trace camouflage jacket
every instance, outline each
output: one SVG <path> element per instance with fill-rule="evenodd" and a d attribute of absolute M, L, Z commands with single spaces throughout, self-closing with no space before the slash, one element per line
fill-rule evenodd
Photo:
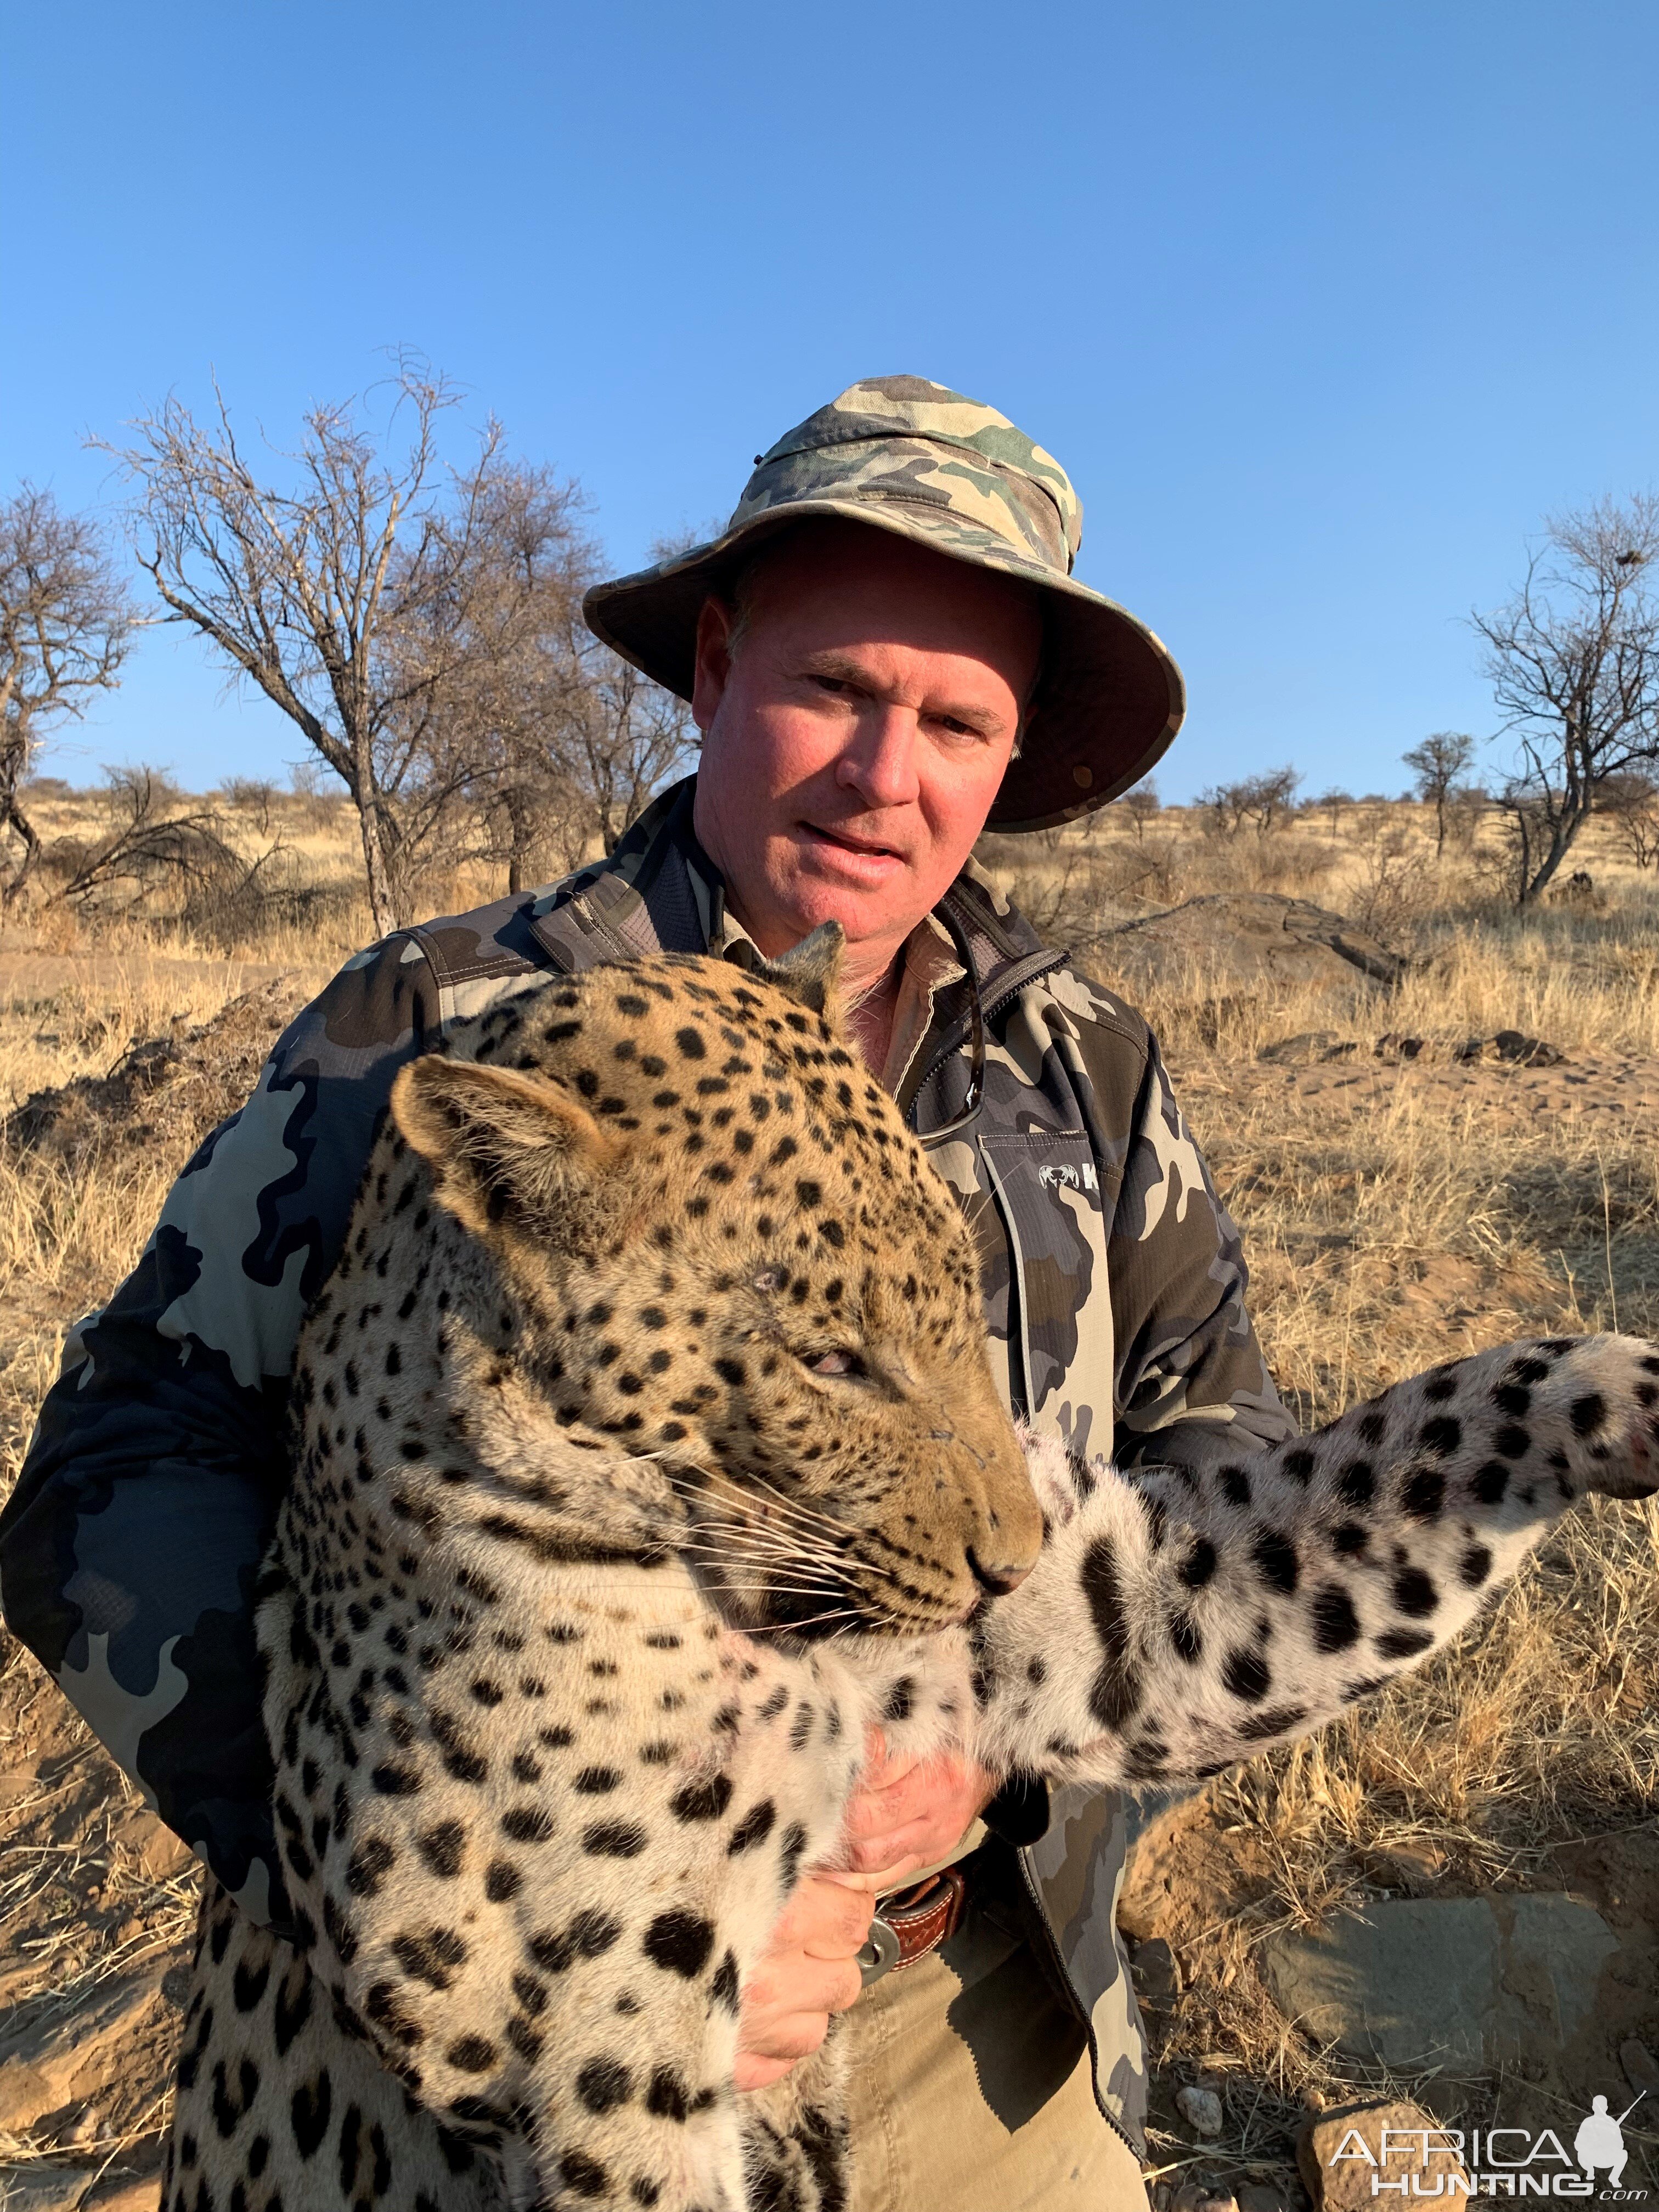
<path fill-rule="evenodd" d="M 247 1105 L 208 1137 L 178 1178 L 142 1261 L 105 1308 L 74 1330 L 0 1533 L 0 1582 L 6 1616 L 166 1820 L 257 1918 L 283 1917 L 252 1618 L 252 1585 L 288 1472 L 285 1395 L 301 1313 L 331 1271 L 380 1116 L 399 1066 L 439 1044 L 448 1024 L 554 973 L 650 952 L 728 945 L 720 878 L 695 842 L 690 781 L 658 800 L 610 858 L 554 887 L 398 933 L 352 960 L 281 1037 Z M 1084 1451 L 1116 1451 L 1119 1464 L 1208 1461 L 1289 1432 L 1243 1304 L 1246 1278 L 1237 1237 L 1182 1121 L 1146 1025 L 1111 994 L 1077 975 L 970 867 L 941 902 L 977 973 L 983 1029 L 983 1102 L 974 1121 L 931 1147 L 978 1237 L 993 1358 L 1011 1409 Z M 1073 1789 L 1024 1808 L 1034 1841 L 1012 1832 L 1042 1921 L 1033 1926 L 1088 2024 L 1102 2109 L 1138 2142 L 1145 2112 L 1145 2045 L 1114 1917 L 1125 1857 L 1125 1806 L 1115 1795 Z M 898 1101 L 923 1140 L 963 1114 L 973 1075 L 973 994 L 966 978 L 942 983 Z M 754 957 L 736 932 L 727 957 Z"/>

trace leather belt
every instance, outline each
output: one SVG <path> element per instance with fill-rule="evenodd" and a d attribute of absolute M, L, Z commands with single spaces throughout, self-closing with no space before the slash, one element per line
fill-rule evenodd
<path fill-rule="evenodd" d="M 868 1938 L 857 1956 L 864 1987 L 867 1988 L 888 1973 L 915 1963 L 957 1931 L 965 1916 L 969 1881 L 958 1865 L 951 1865 L 908 1887 L 879 1899 Z"/>

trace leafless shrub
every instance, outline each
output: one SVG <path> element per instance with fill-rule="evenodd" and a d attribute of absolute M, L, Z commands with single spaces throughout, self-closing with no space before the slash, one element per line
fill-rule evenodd
<path fill-rule="evenodd" d="M 1617 823 L 1627 852 L 1639 870 L 1659 864 L 1659 781 L 1646 772 L 1632 771 L 1607 780 L 1602 793 L 1602 810 Z"/>
<path fill-rule="evenodd" d="M 1134 787 L 1118 802 L 1129 819 L 1137 842 L 1143 842 L 1146 828 L 1162 811 L 1162 804 L 1155 781 L 1149 775 Z"/>
<path fill-rule="evenodd" d="M 1346 902 L 1348 912 L 1367 932 L 1388 943 L 1395 943 L 1422 915 L 1431 894 L 1425 852 L 1407 830 L 1396 825 L 1372 835 L 1363 845 L 1358 874 L 1350 887 Z"/>
<path fill-rule="evenodd" d="M 1200 794 L 1199 803 L 1206 811 L 1206 825 L 1214 833 L 1235 838 L 1247 823 L 1253 825 L 1258 837 L 1265 838 L 1288 817 L 1302 779 L 1299 772 L 1289 765 L 1230 783 L 1213 786 Z"/>
<path fill-rule="evenodd" d="M 279 834 L 265 830 L 264 848 L 250 858 L 230 840 L 228 817 L 184 795 L 161 771 L 142 767 L 107 769 L 104 827 L 91 837 L 60 836 L 44 849 L 41 873 L 54 884 L 52 900 L 97 920 L 142 915 L 154 925 L 177 929 L 229 951 L 272 923 L 314 924 L 340 900 L 337 890 L 307 880 Z"/>
<path fill-rule="evenodd" d="M 234 776 L 224 779 L 219 787 L 225 806 L 234 813 L 246 815 L 261 836 L 269 834 L 273 811 L 280 799 L 276 784 L 267 780 Z"/>

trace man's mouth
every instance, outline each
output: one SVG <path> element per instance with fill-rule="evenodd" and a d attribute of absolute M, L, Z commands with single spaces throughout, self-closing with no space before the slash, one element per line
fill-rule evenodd
<path fill-rule="evenodd" d="M 861 860 L 902 862 L 903 855 L 894 848 L 877 841 L 860 838 L 842 830 L 830 829 L 810 823 L 803 823 L 801 826 L 811 840 Z"/>

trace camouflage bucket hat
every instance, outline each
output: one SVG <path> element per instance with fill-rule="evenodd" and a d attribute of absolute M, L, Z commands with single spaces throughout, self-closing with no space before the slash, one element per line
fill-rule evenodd
<path fill-rule="evenodd" d="M 1019 757 L 1009 764 L 987 826 L 1006 833 L 1040 830 L 1091 811 L 1119 795 L 1153 767 L 1176 733 L 1185 709 L 1181 671 L 1158 636 L 1122 608 L 1072 578 L 1081 536 L 1081 503 L 1062 467 L 997 411 L 921 377 L 893 376 L 860 381 L 763 453 L 725 532 L 712 542 L 588 591 L 583 609 L 590 629 L 633 665 L 684 698 L 692 693 L 696 621 L 705 597 L 725 592 L 765 537 L 813 515 L 846 518 L 911 539 L 949 557 L 1019 578 L 1040 588 L 1046 617 L 1042 671 Z"/>

